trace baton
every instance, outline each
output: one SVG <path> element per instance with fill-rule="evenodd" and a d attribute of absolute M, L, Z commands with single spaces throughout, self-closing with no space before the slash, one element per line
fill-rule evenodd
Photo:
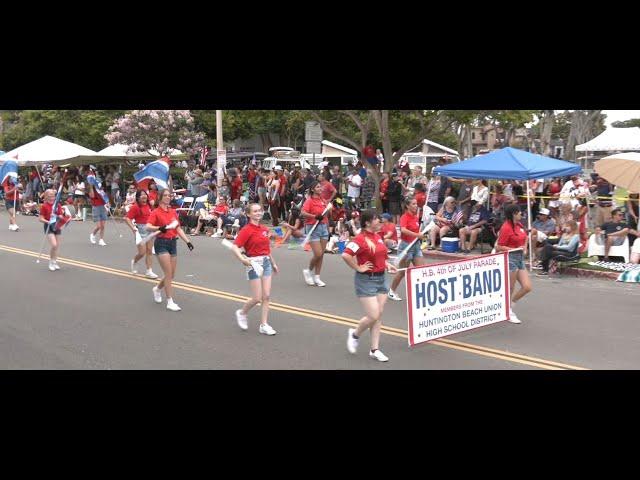
<path fill-rule="evenodd" d="M 303 248 L 309 241 L 311 237 L 311 236 L 320 222 L 318 219 L 316 222 L 305 238 L 301 245 L 302 245 Z M 327 213 L 330 208 L 331 204 L 329 203 L 325 209 L 322 214 L 323 216 Z"/>
<path fill-rule="evenodd" d="M 419 237 L 415 237 L 413 241 L 402 251 L 399 254 L 396 259 L 396 264 L 398 265 L 408 252 L 419 239 Z M 435 225 L 436 224 L 432 221 L 419 233 L 423 235 L 429 232 Z"/>

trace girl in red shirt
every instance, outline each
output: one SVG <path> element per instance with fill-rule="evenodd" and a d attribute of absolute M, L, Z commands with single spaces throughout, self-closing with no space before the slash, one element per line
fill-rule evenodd
<path fill-rule="evenodd" d="M 382 321 L 381 317 L 387 298 L 388 289 L 385 272 L 396 273 L 396 268 L 388 260 L 388 250 L 379 234 L 382 226 L 378 214 L 371 210 L 362 212 L 361 219 L 362 231 L 346 247 L 342 257 L 347 264 L 356 271 L 354 280 L 355 292 L 365 312 L 365 316 L 360 321 L 356 328 L 348 329 L 347 348 L 350 353 L 355 354 L 357 350 L 360 335 L 367 329 L 371 329 L 371 348 L 369 353 L 370 357 L 382 362 L 388 361 L 388 357 L 379 350 L 379 344 Z"/>
<path fill-rule="evenodd" d="M 309 187 L 310 195 L 303 205 L 301 212 L 301 216 L 305 223 L 305 235 L 314 230 L 309 241 L 313 255 L 308 268 L 303 270 L 304 280 L 309 285 L 323 287 L 327 285 L 320 278 L 320 274 L 322 266 L 325 249 L 329 238 L 328 223 L 328 214 L 332 204 L 326 202 L 321 198 L 322 188 L 321 183 L 315 182 Z M 312 228 L 318 223 L 315 229 Z M 329 209 L 326 213 L 327 206 Z"/>
<path fill-rule="evenodd" d="M 518 204 L 509 204 L 504 209 L 505 221 L 500 230 L 496 248 L 496 252 L 509 252 L 509 260 L 511 303 L 515 303 L 532 290 L 530 279 L 524 263 L 524 259 L 527 253 L 528 241 L 527 243 L 528 236 L 526 230 L 520 222 L 522 217 L 522 213 Z M 510 306 L 508 322 L 517 324 L 522 323 L 515 314 Z M 517 280 L 520 284 L 521 288 L 516 293 L 514 289 Z M 510 251 L 514 249 L 523 249 L 516 251 Z"/>
<path fill-rule="evenodd" d="M 148 202 L 148 193 L 143 190 L 137 190 L 135 198 L 135 203 L 131 205 L 129 210 L 125 218 L 125 221 L 134 234 L 134 238 L 136 238 L 136 231 L 144 240 L 149 234 L 146 227 L 151 212 L 151 208 Z M 137 245 L 138 252 L 131 262 L 131 273 L 137 274 L 137 270 L 135 264 L 144 257 L 147 269 L 145 275 L 146 277 L 154 279 L 159 278 L 152 270 L 152 255 L 153 243 L 149 241 L 148 242 Z"/>
<path fill-rule="evenodd" d="M 248 206 L 246 212 L 249 221 L 239 232 L 231 248 L 236 257 L 246 266 L 251 292 L 251 298 L 244 304 L 243 308 L 236 311 L 236 319 L 239 326 L 243 331 L 248 329 L 247 315 L 254 306 L 261 302 L 262 307 L 259 333 L 267 335 L 273 335 L 277 333 L 268 323 L 272 271 L 278 274 L 279 270 L 271 254 L 269 229 L 260 224 L 264 214 L 262 206 L 254 203 Z M 240 248 L 244 248 L 246 256 L 242 254 Z"/>
<path fill-rule="evenodd" d="M 417 240 L 402 259 L 399 264 L 400 268 L 405 268 L 411 265 L 420 266 L 427 263 L 423 255 L 421 248 L 421 241 L 426 238 L 426 234 L 420 233 L 418 210 L 418 205 L 415 198 L 408 197 L 405 201 L 406 210 L 400 219 L 401 240 L 398 246 L 398 253 L 402 252 L 415 240 Z M 401 301 L 402 299 L 395 291 L 404 278 L 406 272 L 402 271 L 396 275 L 388 292 L 389 298 L 395 301 Z"/>
<path fill-rule="evenodd" d="M 60 202 L 58 202 L 54 213 L 53 206 L 57 192 L 51 188 L 44 193 L 44 202 L 40 208 L 39 221 L 43 223 L 45 234 L 51 246 L 50 255 L 49 270 L 53 271 L 61 269 L 57 263 L 57 259 L 60 246 L 61 227 L 70 220 L 70 216 L 65 216 L 64 211 Z M 55 217 L 52 219 L 52 213 Z M 54 222 L 50 223 L 51 220 Z"/>
<path fill-rule="evenodd" d="M 162 303 L 162 295 L 161 291 L 164 287 L 167 298 L 167 309 L 173 311 L 179 311 L 182 309 L 172 300 L 172 281 L 175 276 L 177 265 L 177 237 L 180 237 L 187 245 L 191 252 L 194 247 L 185 234 L 180 226 L 177 214 L 175 209 L 170 208 L 171 196 L 169 189 L 164 189 L 159 195 L 158 206 L 149 216 L 145 229 L 149 232 L 161 231 L 154 241 L 154 248 L 164 275 L 157 286 L 152 288 L 155 303 Z M 167 226 L 175 222 L 178 225 L 174 228 L 167 230 Z"/>

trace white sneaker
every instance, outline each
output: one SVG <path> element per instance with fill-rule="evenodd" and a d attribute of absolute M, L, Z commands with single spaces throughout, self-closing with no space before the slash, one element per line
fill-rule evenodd
<path fill-rule="evenodd" d="M 150 269 L 146 271 L 145 275 L 147 278 L 156 279 L 160 277 L 151 270 L 153 269 Z"/>
<path fill-rule="evenodd" d="M 388 298 L 395 301 L 402 301 L 402 298 L 398 295 L 394 291 L 390 289 L 388 293 Z"/>
<path fill-rule="evenodd" d="M 277 333 L 270 325 L 266 324 L 262 325 L 262 323 L 259 328 L 259 333 L 271 336 L 276 334 Z"/>
<path fill-rule="evenodd" d="M 136 274 L 138 273 L 136 268 L 134 260 L 131 260 L 131 272 L 132 274 Z"/>
<path fill-rule="evenodd" d="M 54 261 L 53 263 L 55 270 L 60 270 L 61 267 L 58 265 L 57 261 Z"/>
<path fill-rule="evenodd" d="M 303 269 L 303 273 L 304 279 L 306 284 L 311 286 L 315 286 L 315 283 L 313 277 L 311 273 L 308 269 Z"/>
<path fill-rule="evenodd" d="M 219 238 L 223 237 L 222 233 L 217 232 L 215 233 L 210 237 L 213 238 Z"/>
<path fill-rule="evenodd" d="M 99 246 L 105 246 L 107 245 L 104 241 L 103 239 L 100 239 L 98 243 Z"/>
<path fill-rule="evenodd" d="M 154 301 L 157 303 L 162 303 L 162 295 L 161 291 L 156 287 L 158 286 L 154 286 L 152 290 L 153 291 Z"/>
<path fill-rule="evenodd" d="M 321 287 L 325 287 L 327 285 L 321 280 L 319 275 L 314 275 L 313 278 L 314 284 L 317 286 Z"/>
<path fill-rule="evenodd" d="M 48 267 L 50 271 L 54 271 L 56 270 L 55 266 L 53 262 L 49 262 L 49 267 Z"/>
<path fill-rule="evenodd" d="M 238 325 L 242 330 L 248 330 L 248 326 L 247 317 L 245 314 L 242 314 L 242 310 L 240 309 L 235 312 Z"/>
<path fill-rule="evenodd" d="M 357 351 L 359 341 L 360 340 L 353 337 L 353 333 L 357 330 L 354 328 L 352 328 L 348 330 L 347 346 L 347 350 L 352 354 L 355 354 Z"/>
<path fill-rule="evenodd" d="M 90 241 L 92 244 L 96 244 L 96 238 L 94 234 L 92 232 L 89 237 Z"/>
<path fill-rule="evenodd" d="M 511 323 L 516 324 L 520 324 L 522 323 L 513 311 L 514 310 L 510 309 L 510 317 L 508 321 Z"/>
<path fill-rule="evenodd" d="M 165 307 L 169 310 L 176 312 L 181 310 L 181 309 L 172 299 L 168 299 L 167 306 Z"/>
<path fill-rule="evenodd" d="M 370 351 L 369 353 L 369 357 L 377 360 L 381 362 L 386 362 L 390 359 L 385 355 L 384 356 L 383 352 L 378 349 L 374 352 Z"/>

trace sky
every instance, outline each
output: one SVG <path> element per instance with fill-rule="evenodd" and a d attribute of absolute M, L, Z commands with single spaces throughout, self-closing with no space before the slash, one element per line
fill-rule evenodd
<path fill-rule="evenodd" d="M 640 110 L 603 110 L 603 113 L 607 115 L 606 124 L 609 128 L 613 122 L 627 120 L 635 118 L 640 118 Z"/>

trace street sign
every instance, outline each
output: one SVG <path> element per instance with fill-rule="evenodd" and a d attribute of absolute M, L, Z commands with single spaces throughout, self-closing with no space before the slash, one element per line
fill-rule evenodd
<path fill-rule="evenodd" d="M 321 142 L 311 141 L 307 141 L 306 144 L 306 153 L 317 154 L 321 154 L 322 146 Z"/>
<path fill-rule="evenodd" d="M 227 167 L 226 166 L 226 150 L 217 150 L 217 163 L 218 167 L 223 168 Z"/>
<path fill-rule="evenodd" d="M 306 121 L 305 124 L 305 142 L 322 142 L 323 138 L 323 133 L 319 123 L 314 121 Z"/>

